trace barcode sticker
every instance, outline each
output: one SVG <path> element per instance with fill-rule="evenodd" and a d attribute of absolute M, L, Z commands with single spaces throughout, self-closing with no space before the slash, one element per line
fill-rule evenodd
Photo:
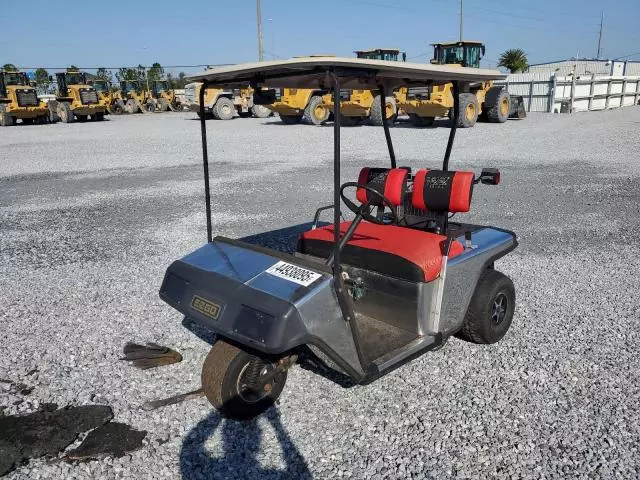
<path fill-rule="evenodd" d="M 307 287 L 321 277 L 321 274 L 303 268 L 283 261 L 279 261 L 267 270 L 265 272 L 275 276 L 298 284 Z"/>

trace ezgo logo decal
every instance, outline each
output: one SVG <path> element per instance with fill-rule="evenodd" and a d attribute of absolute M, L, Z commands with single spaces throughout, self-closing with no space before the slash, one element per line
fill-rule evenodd
<path fill-rule="evenodd" d="M 194 309 L 206 316 L 214 320 L 217 320 L 220 314 L 222 307 L 214 302 L 207 300 L 199 296 L 195 295 L 192 300 L 191 305 Z"/>

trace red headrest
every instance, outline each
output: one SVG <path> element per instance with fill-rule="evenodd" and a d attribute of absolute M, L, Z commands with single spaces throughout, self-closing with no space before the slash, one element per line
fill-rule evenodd
<path fill-rule="evenodd" d="M 456 213 L 457 212 L 469 212 L 474 182 L 474 172 L 458 171 L 446 171 L 421 169 L 415 174 L 413 186 L 412 205 L 416 208 L 427 211 Z"/>
<path fill-rule="evenodd" d="M 406 168 L 396 168 L 392 169 L 382 168 L 369 168 L 365 167 L 360 171 L 358 183 L 370 186 L 387 198 L 396 207 L 402 204 L 403 195 L 406 191 L 407 179 L 410 169 Z M 381 199 L 362 188 L 357 188 L 356 198 L 363 204 L 368 202 L 372 205 L 377 206 L 383 206 L 384 204 Z"/>

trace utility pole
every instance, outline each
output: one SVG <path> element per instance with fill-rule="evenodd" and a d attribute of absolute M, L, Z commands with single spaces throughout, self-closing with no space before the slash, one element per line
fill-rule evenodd
<path fill-rule="evenodd" d="M 261 5 L 260 0 L 256 0 L 257 12 L 258 37 L 258 53 L 259 61 L 263 61 L 264 59 L 263 45 L 262 28 Z"/>
<path fill-rule="evenodd" d="M 459 29 L 459 41 L 462 42 L 463 40 L 463 0 L 460 0 L 460 10 Z"/>
<path fill-rule="evenodd" d="M 601 14 L 601 20 L 600 27 L 598 44 L 597 55 L 596 59 L 600 59 L 601 53 L 601 44 L 602 36 L 603 24 L 604 16 L 604 12 L 602 9 Z"/>

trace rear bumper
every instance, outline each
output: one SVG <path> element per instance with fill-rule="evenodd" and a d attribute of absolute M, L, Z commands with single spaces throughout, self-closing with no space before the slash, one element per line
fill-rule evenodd
<path fill-rule="evenodd" d="M 91 105 L 89 106 L 84 106 L 73 108 L 72 111 L 74 115 L 92 115 L 98 113 L 102 113 L 106 112 L 106 106 L 102 105 Z"/>
<path fill-rule="evenodd" d="M 13 117 L 19 119 L 31 119 L 36 118 L 42 116 L 49 116 L 49 109 L 46 107 L 19 107 L 15 109 L 8 110 L 7 113 Z"/>

